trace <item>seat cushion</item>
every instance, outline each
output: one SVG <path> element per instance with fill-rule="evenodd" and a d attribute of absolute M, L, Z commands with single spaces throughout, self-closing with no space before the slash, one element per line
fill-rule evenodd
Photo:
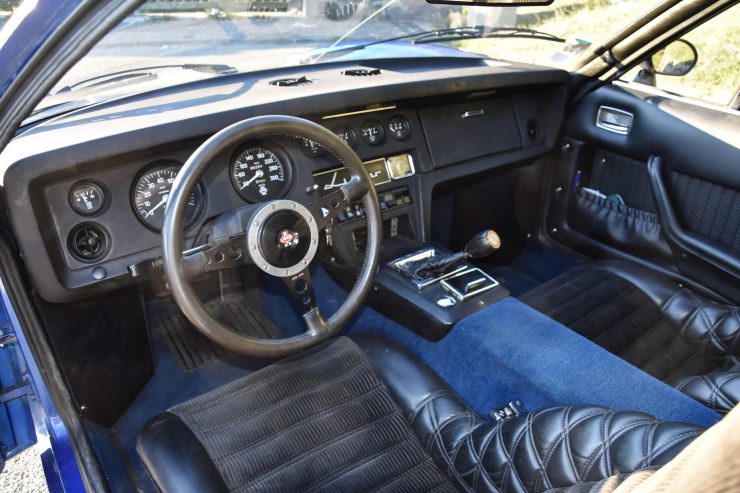
<path fill-rule="evenodd" d="M 667 462 L 703 430 L 688 424 L 664 423 L 642 413 L 620 412 L 594 406 L 558 407 L 520 416 L 504 422 L 490 422 L 477 416 L 429 369 L 403 347 L 379 336 L 361 334 L 328 342 L 277 363 L 209 393 L 179 405 L 149 422 L 141 433 L 136 448 L 156 484 L 164 491 L 456 491 L 513 492 L 534 491 L 603 479 L 618 472 L 657 467 Z"/>
<path fill-rule="evenodd" d="M 491 492 L 534 492 L 602 480 L 615 474 L 645 469 L 655 469 L 668 462 L 701 433 L 702 429 L 693 425 L 661 422 L 644 413 L 617 411 L 598 406 L 567 406 L 550 408 L 518 416 L 502 422 L 484 420 L 463 403 L 436 375 L 399 345 L 374 335 L 357 335 L 352 338 L 363 348 L 377 371 L 406 415 L 416 434 L 440 467 L 462 491 Z"/>
<path fill-rule="evenodd" d="M 687 377 L 706 374 L 715 370 L 729 368 L 737 363 L 740 352 L 740 315 L 737 307 L 712 302 L 664 277 L 627 264 L 612 262 L 580 266 L 534 289 L 519 299 L 657 378 L 673 384 Z M 726 411 L 717 400 L 705 400 L 705 404 L 720 411 Z M 696 398 L 699 392 L 689 394 Z"/>
<path fill-rule="evenodd" d="M 376 489 L 411 491 L 455 491 L 421 445 L 382 381 L 378 378 L 360 349 L 348 338 L 339 338 L 271 365 L 253 374 L 170 409 L 168 413 L 148 423 L 140 435 L 137 450 L 156 484 L 164 491 L 368 491 Z M 206 470 L 194 476 L 191 470 Z M 180 430 L 168 437 L 168 430 Z"/>

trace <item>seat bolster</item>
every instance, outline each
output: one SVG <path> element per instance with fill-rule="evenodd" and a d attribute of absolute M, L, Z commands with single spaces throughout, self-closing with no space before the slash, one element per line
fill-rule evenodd
<path fill-rule="evenodd" d="M 723 366 L 727 364 L 726 358 L 740 358 L 740 308 L 715 302 L 679 285 L 670 279 L 647 270 L 616 261 L 596 263 L 596 265 L 621 277 L 634 285 L 642 291 L 659 306 L 664 316 L 680 333 L 683 339 L 699 353 L 713 360 L 717 366 Z"/>
<path fill-rule="evenodd" d="M 168 412 L 154 418 L 146 423 L 137 440 L 137 451 L 154 482 L 164 493 L 228 492 L 227 487 L 204 447 L 188 427 L 174 414 Z"/>
<path fill-rule="evenodd" d="M 728 413 L 740 399 L 740 366 L 730 370 L 720 370 L 704 375 L 690 376 L 677 379 L 668 383 L 679 390 L 723 415 Z"/>
<path fill-rule="evenodd" d="M 519 416 L 500 423 L 484 421 L 469 414 L 450 419 L 439 428 L 431 444 L 431 454 L 443 469 L 453 473 L 457 481 L 476 491 L 538 491 L 600 481 L 616 474 L 658 467 L 668 462 L 703 431 L 699 427 L 678 423 L 665 423 L 643 413 L 615 411 L 596 406 L 572 406 L 551 408 Z M 482 489 L 483 484 L 491 486 Z"/>
<path fill-rule="evenodd" d="M 682 289 L 678 283 L 665 276 L 647 269 L 624 262 L 615 260 L 613 261 L 603 261 L 592 263 L 593 267 L 599 268 L 610 272 L 624 279 L 634 285 L 643 292 L 657 305 L 661 307 L 669 300 L 673 297 L 678 290 Z"/>
<path fill-rule="evenodd" d="M 427 366 L 400 344 L 387 338 L 371 334 L 355 334 L 350 337 L 364 352 L 370 361 L 374 369 L 384 382 L 408 419 L 412 421 L 426 403 L 443 396 L 452 396 L 447 407 L 447 414 L 452 415 L 462 412 L 467 412 L 468 408 L 449 388 L 444 381 Z"/>
<path fill-rule="evenodd" d="M 409 418 L 414 431 L 442 470 L 464 490 L 490 492 L 536 491 L 602 480 L 616 474 L 657 467 L 669 461 L 703 431 L 700 427 L 679 423 L 664 423 L 647 414 L 617 411 L 595 406 L 556 407 L 522 415 L 503 422 L 493 422 L 482 419 L 454 394 L 443 381 L 403 347 L 384 338 L 364 334 L 351 336 L 365 352 L 375 369 Z"/>

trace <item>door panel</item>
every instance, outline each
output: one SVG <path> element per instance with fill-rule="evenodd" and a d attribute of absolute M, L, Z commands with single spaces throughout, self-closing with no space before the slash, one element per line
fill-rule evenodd
<path fill-rule="evenodd" d="M 740 113 L 638 91 L 629 88 L 612 85 L 598 89 L 579 102 L 568 117 L 564 145 L 557 157 L 552 176 L 553 186 L 549 195 L 547 216 L 548 230 L 558 240 L 595 258 L 624 257 L 654 268 L 673 272 L 711 290 L 715 294 L 736 303 L 740 301 L 740 146 Z M 632 115 L 630 131 L 625 135 L 597 126 L 597 116 L 601 107 L 614 108 Z"/>

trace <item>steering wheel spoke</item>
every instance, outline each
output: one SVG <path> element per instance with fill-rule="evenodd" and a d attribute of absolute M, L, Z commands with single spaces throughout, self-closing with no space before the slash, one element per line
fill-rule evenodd
<path fill-rule="evenodd" d="M 283 281 L 289 290 L 302 315 L 311 311 L 317 309 L 317 305 L 311 277 L 308 268 L 307 268 L 292 277 L 284 277 Z"/>
<path fill-rule="evenodd" d="M 294 276 L 282 278 L 285 284 L 290 292 L 292 297 L 303 317 L 308 329 L 308 333 L 314 336 L 320 336 L 328 330 L 327 322 L 320 313 L 317 303 L 310 273 L 308 267 Z"/>
<path fill-rule="evenodd" d="M 246 235 L 243 233 L 227 239 L 220 240 L 216 244 L 199 247 L 183 253 L 182 265 L 183 273 L 189 278 L 193 278 L 206 273 L 225 269 L 237 267 L 251 263 L 245 247 L 246 243 L 245 241 Z"/>

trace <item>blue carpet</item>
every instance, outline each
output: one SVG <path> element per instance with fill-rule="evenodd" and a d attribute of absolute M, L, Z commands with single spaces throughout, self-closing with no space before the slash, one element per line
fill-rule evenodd
<path fill-rule="evenodd" d="M 369 308 L 363 308 L 344 331 L 349 333 L 372 332 L 383 334 L 400 342 L 416 354 L 448 383 L 452 389 L 480 415 L 487 416 L 490 411 L 516 399 L 522 400 L 528 410 L 566 404 L 598 404 L 616 409 L 642 411 L 665 420 L 690 422 L 707 427 L 721 419 L 719 415 L 680 392 L 627 363 L 567 328 L 512 298 L 507 298 L 459 322 L 445 338 L 435 343 L 425 340 Z M 316 269 L 312 274 L 322 313 L 331 315 L 346 295 L 324 270 Z M 265 311 L 282 329 L 285 322 L 301 324 L 300 318 L 290 322 L 286 314 L 291 311 L 290 302 L 278 289 L 267 289 L 265 293 Z M 294 330 L 302 330 L 301 326 L 294 326 Z"/>
<path fill-rule="evenodd" d="M 519 297 L 543 283 L 552 279 L 582 264 L 582 261 L 570 256 L 547 247 L 536 240 L 530 240 L 511 262 L 504 264 L 497 263 L 496 255 L 474 261 L 506 287 L 513 297 Z"/>
<path fill-rule="evenodd" d="M 552 279 L 582 264 L 583 262 L 573 257 L 557 251 L 545 246 L 537 240 L 531 240 L 525 247 L 509 265 L 510 267 L 520 271 L 537 280 L 542 283 Z"/>
<path fill-rule="evenodd" d="M 129 479 L 114 458 L 104 462 L 103 467 L 112 485 L 131 485 L 118 490 L 123 491 L 136 489 L 147 492 L 156 492 L 155 487 L 145 470 L 135 450 L 136 439 L 142 427 L 149 419 L 162 413 L 171 407 L 233 381 L 269 364 L 271 360 L 260 360 L 239 356 L 223 361 L 218 361 L 192 371 L 183 370 L 167 347 L 161 335 L 155 332 L 153 336 L 152 346 L 155 362 L 155 373 L 136 399 L 114 426 L 112 431 L 120 438 L 120 443 L 128 463 L 129 473 L 134 475 L 139 484 L 132 486 Z M 93 442 L 101 457 L 112 457 L 114 444 L 107 441 L 112 437 L 92 431 L 96 438 Z"/>

